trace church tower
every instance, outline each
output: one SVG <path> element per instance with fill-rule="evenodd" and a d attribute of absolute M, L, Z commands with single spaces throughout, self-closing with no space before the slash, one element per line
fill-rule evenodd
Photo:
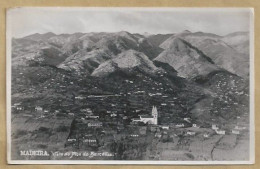
<path fill-rule="evenodd" d="M 153 119 L 153 124 L 157 125 L 158 123 L 158 112 L 156 106 L 153 106 L 152 110 L 152 114 L 154 121 Z"/>

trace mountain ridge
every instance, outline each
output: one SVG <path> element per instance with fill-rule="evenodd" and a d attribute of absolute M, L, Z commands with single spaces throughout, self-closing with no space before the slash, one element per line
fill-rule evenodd
<path fill-rule="evenodd" d="M 239 33 L 226 37 L 200 32 L 194 32 L 187 31 L 180 33 L 150 35 L 146 37 L 140 34 L 133 34 L 124 31 L 117 33 L 83 33 L 56 35 L 46 38 L 41 38 L 33 40 L 29 38 L 13 39 L 12 48 L 12 94 L 16 100 L 23 99 L 25 103 L 28 98 L 36 100 L 45 106 L 67 111 L 71 106 L 73 111 L 79 112 L 81 104 L 74 96 L 83 96 L 91 100 L 83 103 L 93 108 L 107 110 L 112 108 L 111 104 L 116 105 L 117 110 L 126 114 L 131 118 L 136 115 L 136 110 L 149 110 L 152 105 L 156 105 L 161 113 L 160 119 L 162 123 L 169 123 L 180 122 L 187 116 L 199 124 L 229 121 L 243 114 L 248 102 L 248 76 L 245 72 L 249 70 L 248 55 L 244 55 L 240 50 L 246 52 L 243 47 L 249 46 L 246 34 Z M 90 95 L 115 95 L 116 97 L 107 98 L 99 101 L 87 97 Z"/>
<path fill-rule="evenodd" d="M 22 59 L 30 58 L 30 59 L 43 57 L 39 60 L 44 60 L 45 54 L 41 52 L 44 51 L 46 47 L 59 51 L 59 54 L 55 57 L 62 56 L 62 59 L 56 63 L 51 65 L 57 65 L 57 67 L 72 71 L 73 70 L 82 71 L 90 75 L 102 63 L 115 57 L 128 50 L 134 50 L 137 52 L 141 52 L 147 56 L 152 61 L 158 60 L 158 58 L 162 58 L 162 54 L 171 55 L 175 53 L 170 49 L 173 41 L 178 40 L 186 48 L 193 49 L 188 51 L 191 53 L 186 52 L 186 56 L 196 53 L 210 63 L 221 69 L 226 69 L 226 70 L 243 77 L 247 77 L 248 73 L 247 69 L 249 64 L 246 60 L 249 58 L 249 50 L 248 32 L 237 32 L 229 34 L 225 36 L 221 36 L 211 33 L 196 32 L 184 31 L 180 33 L 170 34 L 150 34 L 147 36 L 140 34 L 132 34 L 126 31 L 108 33 L 104 32 L 84 33 L 62 34 L 55 34 L 50 32 L 43 34 L 38 33 L 19 38 L 13 39 L 13 57 L 16 57 L 16 63 L 23 63 Z M 197 60 L 195 58 L 196 62 L 202 61 L 199 65 L 205 65 L 201 59 Z M 177 71 L 176 64 L 172 64 L 173 69 Z M 212 71 L 216 69 L 210 64 L 206 67 L 211 67 Z M 189 64 L 188 61 L 182 63 L 185 68 L 184 64 Z M 52 58 L 56 56 L 50 56 L 47 57 Z M 202 75 L 199 73 L 195 73 L 196 75 Z M 199 72 L 199 71 L 192 68 L 195 71 Z M 25 56 L 29 54 L 32 56 Z M 181 71 L 179 74 L 183 74 Z"/>

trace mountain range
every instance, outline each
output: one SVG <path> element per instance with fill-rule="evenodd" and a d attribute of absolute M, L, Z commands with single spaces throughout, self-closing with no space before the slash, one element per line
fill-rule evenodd
<path fill-rule="evenodd" d="M 149 109 L 152 105 L 157 105 L 159 111 L 166 112 L 161 117 L 162 121 L 174 114 L 173 121 L 181 117 L 190 116 L 199 121 L 204 119 L 211 120 L 216 119 L 223 120 L 229 120 L 248 110 L 248 97 L 249 61 L 249 32 L 237 32 L 223 36 L 210 33 L 185 31 L 179 33 L 169 34 L 134 34 L 124 31 L 112 33 L 103 32 L 94 33 L 55 34 L 50 32 L 43 34 L 36 33 L 25 37 L 12 39 L 12 66 L 13 72 L 12 81 L 13 85 L 12 92 L 13 98 L 20 100 L 32 96 L 34 100 L 44 100 L 43 104 L 47 104 L 51 96 L 57 98 L 58 105 L 71 101 L 71 97 L 76 95 L 113 93 L 114 94 L 130 93 L 127 104 L 133 104 L 132 108 Z M 138 92 L 148 93 L 139 98 Z M 106 109 L 108 103 L 102 106 L 101 102 L 98 106 Z M 164 102 L 168 102 L 167 106 L 161 106 Z M 118 99 L 115 104 L 122 101 Z M 97 105 L 94 101 L 91 105 Z M 51 102 L 49 106 L 54 106 Z M 77 109 L 76 104 L 73 109 Z"/>
<path fill-rule="evenodd" d="M 216 70 L 225 70 L 231 73 L 235 74 L 244 78 L 248 78 L 249 72 L 249 36 L 248 32 L 238 32 L 222 36 L 209 33 L 197 32 L 193 33 L 187 30 L 180 33 L 174 34 L 164 34 L 150 35 L 133 34 L 124 31 L 113 33 L 85 33 L 63 34 L 57 35 L 53 33 L 49 33 L 41 34 L 37 33 L 21 38 L 12 40 L 12 49 L 13 65 L 26 65 L 32 61 L 41 64 L 47 64 L 67 70 L 72 70 L 89 75 L 101 75 L 106 74 L 113 69 L 131 68 L 139 64 L 132 64 L 117 67 L 115 64 L 123 65 L 128 59 L 132 60 L 129 62 L 137 62 L 141 58 L 136 55 L 147 61 L 142 62 L 146 68 L 148 61 L 151 69 L 157 66 L 152 65 L 154 61 L 165 63 L 177 71 L 178 75 L 185 78 L 194 78 L 197 76 L 204 76 Z"/>

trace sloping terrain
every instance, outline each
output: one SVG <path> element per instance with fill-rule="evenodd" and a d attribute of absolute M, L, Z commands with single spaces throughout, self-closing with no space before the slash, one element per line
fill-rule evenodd
<path fill-rule="evenodd" d="M 216 65 L 242 77 L 248 77 L 249 65 L 249 37 L 248 33 L 239 32 L 227 35 L 222 37 L 214 34 L 210 34 L 201 32 L 194 32 L 196 33 L 191 33 L 179 36 L 189 42 L 193 46 L 197 48 L 214 61 Z"/>
<path fill-rule="evenodd" d="M 173 67 L 178 73 L 178 75 L 187 78 L 192 78 L 201 75 L 206 75 L 213 71 L 218 70 L 218 68 L 210 58 L 209 58 L 200 51 L 194 47 L 192 46 L 187 42 L 177 37 L 173 37 L 173 38 L 167 40 L 167 46 L 169 46 L 165 48 L 165 50 L 154 60 L 162 62 L 167 63 Z"/>
<path fill-rule="evenodd" d="M 146 109 L 155 104 L 162 113 L 160 122 L 177 121 L 188 116 L 203 123 L 208 120 L 216 119 L 223 121 L 231 119 L 241 114 L 241 110 L 247 111 L 248 91 L 248 51 L 249 45 L 246 33 L 236 33 L 225 36 L 219 36 L 214 34 L 199 32 L 194 33 L 187 31 L 175 34 L 157 35 L 149 35 L 133 34 L 123 31 L 114 33 L 79 33 L 58 35 L 51 33 L 31 35 L 20 39 L 12 39 L 12 57 L 13 79 L 12 94 L 16 101 L 30 99 L 40 99 L 37 103 L 46 102 L 46 106 L 53 107 L 52 103 L 69 106 L 78 111 L 80 106 L 71 106 L 74 104 L 73 97 L 82 94 L 118 94 L 123 97 L 125 92 L 130 96 L 123 101 L 119 99 L 112 100 L 114 103 L 127 102 L 135 109 Z M 102 102 L 88 101 L 93 105 L 98 105 L 104 109 L 108 108 L 111 100 Z M 119 107 L 120 111 L 124 111 L 124 107 Z M 232 94 L 236 98 L 231 98 Z M 240 105 L 244 105 L 242 109 Z"/>
<path fill-rule="evenodd" d="M 222 38 L 222 40 L 228 44 L 233 48 L 240 53 L 241 53 L 248 56 L 249 54 L 249 32 L 237 32 L 229 34 Z"/>
<path fill-rule="evenodd" d="M 136 67 L 140 67 L 140 69 L 141 69 L 148 72 L 155 72 L 157 68 L 153 63 L 154 62 L 150 61 L 148 57 L 142 53 L 134 51 L 135 50 L 129 50 L 120 54 L 116 57 L 111 60 L 108 61 L 101 64 L 92 74 L 94 76 L 100 76 L 113 72 L 117 69 L 131 69 Z"/>

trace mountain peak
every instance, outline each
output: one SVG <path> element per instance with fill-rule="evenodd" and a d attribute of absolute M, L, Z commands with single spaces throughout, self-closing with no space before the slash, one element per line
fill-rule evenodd
<path fill-rule="evenodd" d="M 168 49 L 173 50 L 177 52 L 184 52 L 187 48 L 187 42 L 186 42 L 178 37 L 173 37 L 170 43 L 169 44 Z"/>
<path fill-rule="evenodd" d="M 117 33 L 115 33 L 121 36 L 131 36 L 131 34 L 129 32 L 125 31 L 121 31 Z"/>
<path fill-rule="evenodd" d="M 43 34 L 37 33 L 30 35 L 24 37 L 24 39 L 28 39 L 36 41 L 46 40 L 54 36 L 55 36 L 57 35 L 51 32 L 48 32 Z"/>
<path fill-rule="evenodd" d="M 209 73 L 218 69 L 213 63 L 214 63 L 211 59 L 206 56 L 200 51 L 184 40 L 178 37 L 172 37 L 167 40 L 167 44 L 163 44 L 165 50 L 157 57 L 153 60 L 158 61 L 163 63 L 167 63 L 171 66 L 177 71 L 180 76 L 187 78 L 191 78 L 202 75 L 206 75 Z"/>
<path fill-rule="evenodd" d="M 192 33 L 192 32 L 188 30 L 185 30 L 180 33 Z"/>
<path fill-rule="evenodd" d="M 52 32 L 48 32 L 41 35 L 48 36 L 56 36 L 56 34 Z"/>
<path fill-rule="evenodd" d="M 241 31 L 239 32 L 235 32 L 225 35 L 225 37 L 231 37 L 235 36 L 244 35 L 248 36 L 249 34 L 249 32 L 243 31 L 245 32 Z"/>
<path fill-rule="evenodd" d="M 152 72 L 156 70 L 157 70 L 157 68 L 153 63 L 144 53 L 140 52 L 131 49 L 121 53 L 116 57 L 111 60 L 105 62 L 99 65 L 99 67 L 93 71 L 92 76 L 102 76 L 113 72 L 117 70 L 118 69 L 132 69 L 137 67 L 147 72 Z"/>
<path fill-rule="evenodd" d="M 144 37 L 148 37 L 152 35 L 151 33 L 145 32 L 143 34 Z"/>
<path fill-rule="evenodd" d="M 182 48 L 181 46 L 185 47 L 184 46 L 186 45 L 182 45 L 184 42 L 182 39 L 177 36 L 174 35 L 172 36 L 165 41 L 159 46 L 164 49 L 171 48 Z"/>

